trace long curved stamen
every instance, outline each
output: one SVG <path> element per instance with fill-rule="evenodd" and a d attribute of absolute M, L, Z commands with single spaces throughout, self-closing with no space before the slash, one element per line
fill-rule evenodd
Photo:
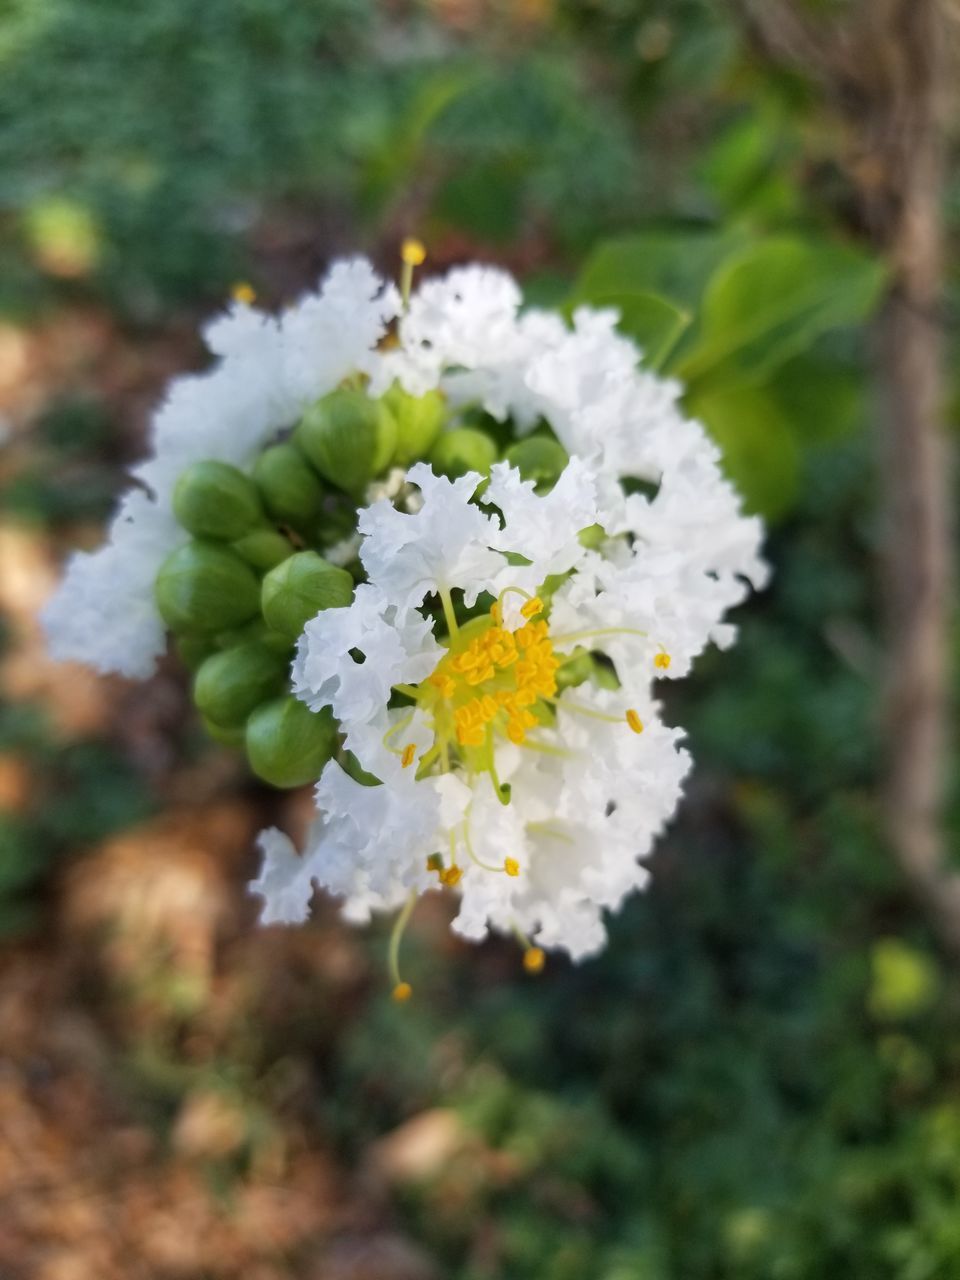
<path fill-rule="evenodd" d="M 413 709 L 409 714 L 402 718 L 389 728 L 383 736 L 382 741 L 382 745 L 393 754 L 403 757 L 407 753 L 408 747 L 398 748 L 391 745 L 391 739 L 398 733 L 403 731 L 412 722 L 415 712 Z"/>
<path fill-rule="evenodd" d="M 388 955 L 388 965 L 390 974 L 394 984 L 392 994 L 394 999 L 399 1002 L 405 1002 L 412 994 L 412 986 L 402 979 L 399 968 L 399 953 L 403 936 L 417 900 L 417 895 L 413 890 L 396 918 L 391 933 Z"/>
<path fill-rule="evenodd" d="M 572 845 L 575 843 L 571 836 L 567 833 L 554 829 L 549 822 L 536 822 L 527 824 L 527 830 L 535 834 L 539 834 Z"/>
<path fill-rule="evenodd" d="M 523 963 L 525 971 L 531 974 L 537 974 L 543 971 L 546 958 L 543 950 L 534 944 L 514 920 L 511 927 L 523 950 Z"/>
<path fill-rule="evenodd" d="M 549 703 L 559 710 L 565 710 L 608 723 L 620 725 L 625 721 L 623 715 L 613 715 L 590 708 L 566 698 L 562 700 L 557 698 L 544 698 L 543 700 Z"/>
<path fill-rule="evenodd" d="M 630 635 L 647 638 L 650 634 L 646 631 L 632 628 L 606 627 L 558 634 L 551 636 L 554 644 L 606 636 L 623 635 Z"/>
<path fill-rule="evenodd" d="M 404 311 L 408 310 L 412 284 L 414 268 L 421 265 L 426 259 L 426 250 L 422 242 L 417 239 L 410 237 L 403 241 L 401 248 L 402 269 L 400 287 L 402 301 Z"/>
<path fill-rule="evenodd" d="M 469 857 L 475 864 L 485 870 L 496 873 L 500 873 L 504 871 L 504 867 L 500 867 L 484 862 L 475 852 L 472 842 L 469 829 L 469 810 L 467 815 L 464 819 L 462 827 L 465 846 Z"/>
<path fill-rule="evenodd" d="M 437 593 L 441 603 L 449 636 L 453 640 L 459 633 L 459 625 L 457 621 L 450 591 L 446 588 L 440 588 Z"/>
<path fill-rule="evenodd" d="M 527 603 L 521 610 L 522 615 L 528 620 L 543 610 L 543 603 L 540 598 L 517 586 L 512 585 L 503 589 L 499 594 L 495 603 L 490 611 L 496 625 L 502 625 L 502 604 L 506 596 L 510 594 L 518 594 L 525 598 Z"/>

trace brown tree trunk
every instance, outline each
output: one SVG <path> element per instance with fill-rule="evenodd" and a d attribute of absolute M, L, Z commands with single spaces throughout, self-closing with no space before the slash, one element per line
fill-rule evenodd
<path fill-rule="evenodd" d="M 942 334 L 944 152 L 948 93 L 954 92 L 952 44 L 959 0 L 852 0 L 839 18 L 819 16 L 799 0 L 728 0 L 757 52 L 772 65 L 787 66 L 813 80 L 836 115 L 843 119 L 857 155 L 852 168 L 860 184 L 861 206 L 875 244 L 891 267 L 890 290 L 880 318 L 876 379 L 882 417 L 888 660 L 883 726 L 886 749 L 885 804 L 891 848 L 907 880 L 927 908 L 946 946 L 960 958 L 960 876 L 949 868 L 944 847 L 943 816 L 951 687 L 948 651 L 951 575 L 951 465 L 944 419 L 944 356 Z"/>
<path fill-rule="evenodd" d="M 960 955 L 960 881 L 944 867 L 942 808 L 945 787 L 950 676 L 947 645 L 951 587 L 950 466 L 944 421 L 943 284 L 943 116 L 946 91 L 945 30 L 941 27 L 938 0 L 899 0 L 894 4 L 877 4 L 871 19 L 877 48 L 885 50 L 885 90 L 875 98 L 865 129 L 882 177 L 880 207 L 871 210 L 875 234 L 893 269 L 891 289 L 880 320 L 880 358 L 877 373 L 884 433 L 885 559 L 888 613 L 889 661 L 884 722 L 887 753 L 886 804 L 891 843 L 900 865 L 936 920 L 945 942 Z"/>

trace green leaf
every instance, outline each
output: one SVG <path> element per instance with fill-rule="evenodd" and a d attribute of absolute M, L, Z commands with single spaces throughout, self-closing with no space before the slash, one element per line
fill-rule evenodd
<path fill-rule="evenodd" d="M 644 353 L 644 365 L 654 369 L 661 368 L 692 321 L 691 314 L 654 293 L 621 291 L 586 295 L 577 295 L 566 305 L 569 312 L 578 305 L 585 304 L 600 308 L 615 308 L 620 314 L 617 328 L 626 336 L 634 340 Z"/>
<path fill-rule="evenodd" d="M 715 271 L 704 296 L 699 337 L 695 348 L 689 351 L 676 372 L 689 383 L 712 378 L 762 381 L 790 358 L 803 352 L 818 337 L 829 330 L 862 323 L 877 301 L 886 275 L 883 263 L 845 246 L 777 236 L 742 251 Z"/>
<path fill-rule="evenodd" d="M 615 294 L 653 294 L 662 299 L 670 299 L 679 307 L 696 312 L 708 281 L 722 262 L 745 245 L 747 237 L 744 231 L 663 230 L 645 231 L 639 234 L 611 239 L 600 243 L 589 256 L 574 286 L 573 297 L 593 303 L 599 297 Z"/>
<path fill-rule="evenodd" d="M 797 496 L 800 474 L 800 451 L 796 440 L 775 402 L 766 391 L 750 386 L 737 386 L 711 392 L 692 398 L 688 405 L 691 413 L 702 420 L 723 453 L 723 469 L 742 495 L 746 510 L 775 522 L 788 513 Z"/>
<path fill-rule="evenodd" d="M 853 364 L 832 359 L 826 352 L 812 351 L 795 357 L 778 369 L 766 387 L 801 444 L 823 444 L 837 441 L 849 435 L 865 422 L 866 396 L 863 373 Z"/>

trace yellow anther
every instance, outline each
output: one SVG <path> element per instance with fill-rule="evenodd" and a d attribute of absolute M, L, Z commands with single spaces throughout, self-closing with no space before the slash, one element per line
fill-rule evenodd
<path fill-rule="evenodd" d="M 538 597 L 534 597 L 523 605 L 520 611 L 524 618 L 531 619 L 543 610 L 543 601 Z"/>
<path fill-rule="evenodd" d="M 453 888 L 459 883 L 462 877 L 462 871 L 460 867 L 456 866 L 452 866 L 441 872 L 440 877 L 442 883 L 447 887 Z"/>
<path fill-rule="evenodd" d="M 636 710 L 631 708 L 626 713 L 626 722 L 634 733 L 639 734 L 643 732 L 644 726 Z"/>
<path fill-rule="evenodd" d="M 231 292 L 232 299 L 236 302 L 246 305 L 251 305 L 256 299 L 256 293 L 252 286 L 246 282 L 239 282 L 233 285 Z"/>
<path fill-rule="evenodd" d="M 401 1003 L 407 1002 L 411 997 L 413 993 L 412 987 L 407 981 L 402 981 L 395 984 L 392 993 L 392 997 L 396 1002 Z"/>
<path fill-rule="evenodd" d="M 523 960 L 524 969 L 529 973 L 536 974 L 541 973 L 545 965 L 545 952 L 539 947 L 531 946 L 524 951 Z"/>
<path fill-rule="evenodd" d="M 422 242 L 415 238 L 405 238 L 401 247 L 401 257 L 403 262 L 410 266 L 421 266 L 426 259 L 426 249 Z"/>
<path fill-rule="evenodd" d="M 415 744 L 409 743 L 404 747 L 401 758 L 401 763 L 403 768 L 409 767 L 414 761 L 416 750 Z"/>
<path fill-rule="evenodd" d="M 515 877 L 519 876 L 520 872 L 520 864 L 515 858 L 511 857 L 504 858 L 504 870 L 508 876 Z"/>
<path fill-rule="evenodd" d="M 654 657 L 654 664 L 657 669 L 662 670 L 666 670 L 670 667 L 671 661 L 670 655 L 666 651 L 661 651 Z"/>

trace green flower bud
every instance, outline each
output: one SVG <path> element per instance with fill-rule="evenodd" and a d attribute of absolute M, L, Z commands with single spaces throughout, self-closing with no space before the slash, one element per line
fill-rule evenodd
<path fill-rule="evenodd" d="M 535 491 L 541 495 L 552 489 L 569 461 L 569 455 L 556 440 L 546 436 L 532 436 L 511 445 L 505 452 L 504 459 L 512 466 L 518 469 L 523 479 L 534 481 Z"/>
<path fill-rule="evenodd" d="M 261 454 L 254 466 L 253 475 L 268 511 L 275 520 L 300 528 L 309 525 L 320 513 L 324 497 L 323 485 L 305 456 L 294 444 L 288 442 L 271 446 Z"/>
<path fill-rule="evenodd" d="M 180 635 L 176 641 L 176 651 L 181 661 L 188 670 L 195 671 L 210 654 L 216 651 L 209 637 L 189 635 Z"/>
<path fill-rule="evenodd" d="M 263 513 L 257 490 L 251 479 L 236 468 L 225 463 L 210 460 L 193 464 L 179 478 L 173 494 L 173 510 L 180 524 L 195 536 L 229 541 L 239 538 L 262 521 Z"/>
<path fill-rule="evenodd" d="M 578 535 L 578 539 L 581 545 L 589 550 L 594 550 L 599 549 L 606 539 L 608 535 L 602 525 L 596 523 L 580 531 Z"/>
<path fill-rule="evenodd" d="M 352 601 L 354 580 L 344 569 L 334 566 L 311 550 L 295 554 L 267 574 L 263 580 L 261 596 L 262 613 L 269 626 L 291 640 L 296 640 L 307 622 L 323 609 L 347 606 Z"/>
<path fill-rule="evenodd" d="M 289 540 L 276 530 L 261 527 L 248 533 L 231 544 L 234 551 L 247 563 L 257 570 L 263 572 L 273 568 L 293 553 L 293 547 Z"/>
<path fill-rule="evenodd" d="M 197 672 L 193 688 L 194 701 L 204 718 L 223 727 L 237 727 L 243 725 L 250 713 L 264 701 L 282 692 L 286 684 L 291 656 L 288 648 L 286 653 L 279 653 L 266 644 L 251 642 L 216 653 L 207 658 Z"/>
<path fill-rule="evenodd" d="M 246 729 L 246 747 L 250 766 L 259 777 L 277 787 L 286 788 L 300 786 L 317 779 L 336 748 L 338 731 L 337 723 L 328 707 L 315 714 L 294 696 L 285 696 L 260 706 L 248 719 Z"/>
<path fill-rule="evenodd" d="M 392 414 L 397 424 L 397 440 L 394 460 L 398 465 L 407 466 L 417 460 L 428 456 L 442 429 L 447 411 L 446 399 L 440 391 L 433 390 L 420 397 L 411 396 L 396 382 L 383 398 L 383 402 Z"/>
<path fill-rule="evenodd" d="M 468 427 L 461 427 L 442 434 L 432 449 L 429 460 L 435 472 L 453 479 L 459 478 L 470 471 L 476 471 L 484 476 L 488 476 L 490 468 L 496 460 L 497 450 L 493 441 L 483 431 Z"/>
<path fill-rule="evenodd" d="M 382 401 L 372 399 L 362 391 L 341 389 L 331 393 L 308 408 L 295 433 L 295 441 L 323 478 L 358 500 L 362 499 L 368 483 L 388 465 L 394 454 L 397 440 L 397 423 Z"/>
<path fill-rule="evenodd" d="M 155 596 L 161 616 L 172 630 L 206 635 L 237 626 L 256 615 L 260 606 L 260 583 L 252 569 L 230 550 L 216 543 L 193 541 L 170 554 L 161 567 L 155 583 Z"/>
<path fill-rule="evenodd" d="M 291 647 L 290 640 L 271 629 L 260 616 L 239 627 L 227 630 L 214 637 L 218 650 L 224 650 L 251 643 L 260 643 L 281 654 L 288 654 Z"/>
<path fill-rule="evenodd" d="M 245 743 L 245 729 L 243 725 L 227 728 L 205 718 L 201 718 L 205 730 L 209 737 L 219 744 L 231 748 L 242 748 Z"/>

